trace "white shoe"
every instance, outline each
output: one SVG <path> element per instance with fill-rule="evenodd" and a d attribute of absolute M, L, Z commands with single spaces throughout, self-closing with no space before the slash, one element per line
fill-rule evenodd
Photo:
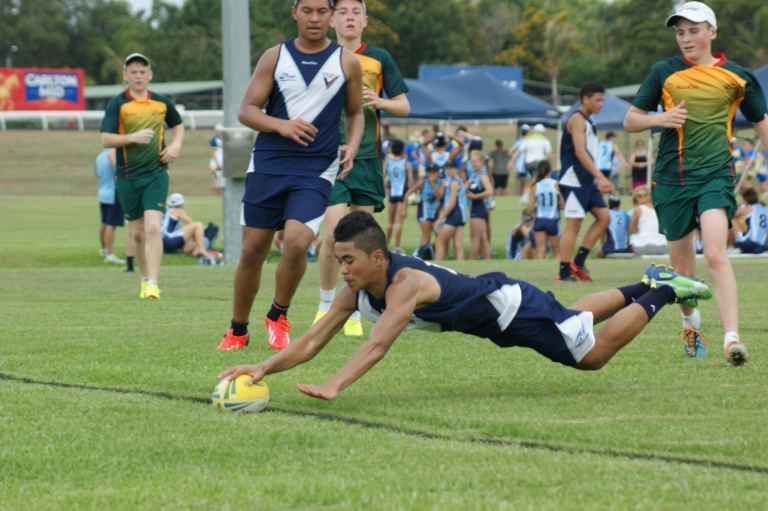
<path fill-rule="evenodd" d="M 116 264 L 123 264 L 126 262 L 123 260 L 118 258 L 113 254 L 107 254 L 105 258 L 105 262 Z"/>

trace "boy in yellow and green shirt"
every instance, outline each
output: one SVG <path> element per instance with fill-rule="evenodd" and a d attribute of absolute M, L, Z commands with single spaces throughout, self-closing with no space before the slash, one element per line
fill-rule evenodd
<path fill-rule="evenodd" d="M 741 366 L 749 362 L 749 352 L 738 336 L 738 300 L 735 276 L 726 252 L 728 229 L 736 207 L 734 188 L 736 176 L 731 154 L 732 122 L 737 108 L 751 121 L 764 144 L 768 144 L 768 120 L 765 97 L 752 72 L 727 60 L 723 54 L 712 54 L 712 41 L 717 37 L 717 22 L 714 12 L 702 2 L 683 3 L 665 24 L 675 28 L 677 43 L 683 55 L 656 63 L 641 86 L 625 119 L 624 126 L 629 133 L 657 127 L 663 128 L 652 183 L 653 203 L 659 218 L 659 230 L 666 236 L 672 265 L 680 274 L 693 276 L 697 267 L 693 242 L 694 231 L 698 226 L 702 232 L 705 266 L 713 281 L 714 295 L 724 332 L 724 347 L 727 366 Z M 681 305 L 686 356 L 701 358 L 707 355 L 706 341 L 700 331 L 701 319 L 695 300 Z M 660 103 L 664 113 L 649 115 Z"/>

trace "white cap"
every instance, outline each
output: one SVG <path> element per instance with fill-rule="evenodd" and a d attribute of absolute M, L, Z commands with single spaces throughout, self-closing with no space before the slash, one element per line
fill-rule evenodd
<path fill-rule="evenodd" d="M 224 130 L 224 125 L 220 123 L 218 123 L 214 126 L 214 130 L 218 132 L 220 132 Z"/>
<path fill-rule="evenodd" d="M 537 133 L 545 133 L 546 131 L 546 129 L 544 125 L 542 124 L 536 124 L 533 129 L 534 132 Z"/>
<path fill-rule="evenodd" d="M 124 68 L 127 67 L 128 63 L 135 60 L 139 60 L 143 61 L 146 65 L 151 67 L 151 65 L 148 58 L 143 55 L 139 53 L 133 53 L 126 57 L 124 61 Z"/>
<path fill-rule="evenodd" d="M 716 17 L 712 9 L 703 3 L 695 1 L 685 3 L 678 8 L 675 13 L 668 18 L 665 26 L 670 27 L 674 26 L 677 21 L 677 17 L 681 17 L 687 19 L 695 23 L 706 22 L 710 24 L 713 28 L 717 29 Z"/>
<path fill-rule="evenodd" d="M 180 193 L 173 193 L 168 197 L 167 204 L 168 207 L 177 207 L 184 204 L 185 200 L 183 195 Z"/>

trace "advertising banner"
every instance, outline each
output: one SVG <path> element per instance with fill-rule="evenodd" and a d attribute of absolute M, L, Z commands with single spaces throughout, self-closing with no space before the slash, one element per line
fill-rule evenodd
<path fill-rule="evenodd" d="M 11 68 L 0 68 L 0 111 L 30 111 L 53 110 L 85 110 L 84 85 L 85 75 L 82 69 Z"/>

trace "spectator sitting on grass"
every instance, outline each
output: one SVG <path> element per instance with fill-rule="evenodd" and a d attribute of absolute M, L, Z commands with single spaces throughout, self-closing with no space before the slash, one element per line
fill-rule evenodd
<path fill-rule="evenodd" d="M 208 258 L 220 256 L 220 254 L 206 250 L 205 229 L 202 222 L 194 221 L 183 208 L 185 201 L 184 196 L 179 193 L 172 193 L 167 200 L 167 208 L 162 219 L 162 232 L 163 248 L 165 253 L 175 253 L 182 252 L 193 257 L 205 258 L 208 263 Z"/>

